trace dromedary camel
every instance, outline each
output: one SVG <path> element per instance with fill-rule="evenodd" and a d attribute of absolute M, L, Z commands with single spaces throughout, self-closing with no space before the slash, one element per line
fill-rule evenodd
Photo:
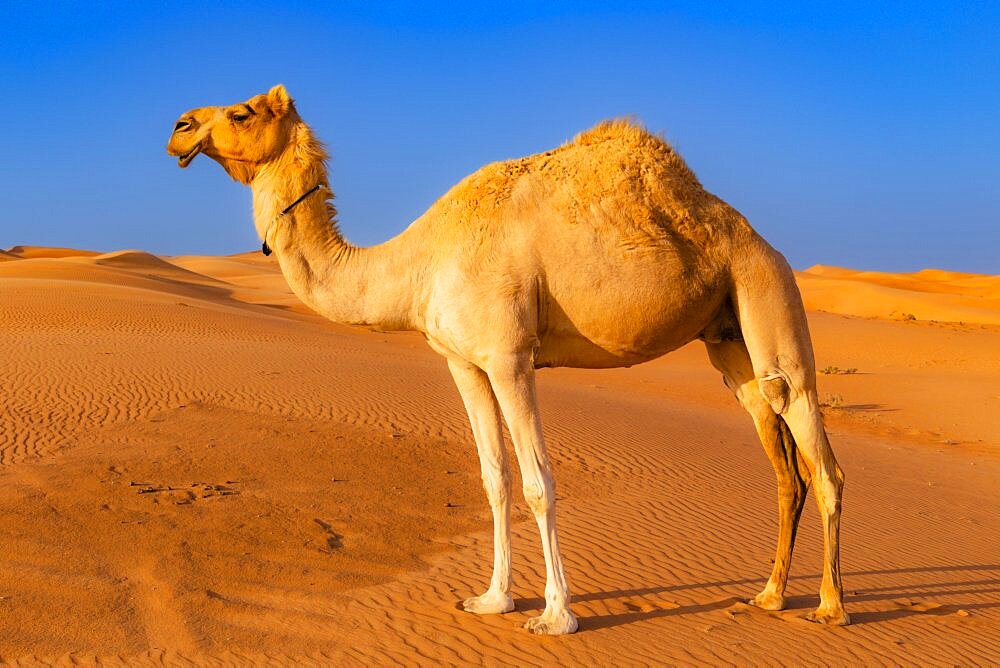
<path fill-rule="evenodd" d="M 807 618 L 827 624 L 847 624 L 839 566 L 839 524 L 844 476 L 829 445 L 817 399 L 814 358 L 801 299 L 788 264 L 735 210 L 705 190 L 681 158 L 667 143 L 630 121 L 604 122 L 557 149 L 521 159 L 489 164 L 460 182 L 396 238 L 373 248 L 352 247 L 339 232 L 327 176 L 325 149 L 302 120 L 284 86 L 234 105 L 196 108 L 177 120 L 167 148 L 183 169 L 201 152 L 220 163 L 233 178 L 252 187 L 255 225 L 266 254 L 273 249 L 287 282 L 304 303 L 332 321 L 423 333 L 431 347 L 445 357 L 467 410 L 481 461 L 483 481 L 494 518 L 494 570 L 488 591 L 463 603 L 465 611 L 483 614 L 511 612 L 510 479 L 500 416 L 507 422 L 523 480 L 523 493 L 540 529 L 546 567 L 545 610 L 525 624 L 534 633 L 563 634 L 577 630 L 557 541 L 554 487 L 537 407 L 535 369 L 558 366 L 601 368 L 627 366 L 651 360 L 696 339 L 704 340 L 711 361 L 752 418 L 778 479 L 779 533 L 774 567 L 766 586 L 749 602 L 767 610 L 781 610 L 797 524 L 811 479 L 824 527 L 824 562 L 819 605 Z"/>

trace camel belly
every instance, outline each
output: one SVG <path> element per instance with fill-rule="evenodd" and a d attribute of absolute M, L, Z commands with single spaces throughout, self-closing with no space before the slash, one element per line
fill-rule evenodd
<path fill-rule="evenodd" d="M 699 249 L 665 232 L 661 237 L 640 234 L 633 224 L 603 221 L 596 211 L 594 221 L 572 224 L 553 216 L 540 225 L 531 250 L 539 260 L 541 295 L 539 302 L 537 366 L 565 366 L 591 368 L 627 366 L 651 360 L 696 339 L 719 311 L 728 293 L 728 267 L 717 248 Z"/>
<path fill-rule="evenodd" d="M 718 312 L 725 296 L 721 288 L 709 290 L 697 285 L 667 282 L 650 289 L 641 289 L 634 284 L 616 283 L 589 292 L 581 290 L 560 299 L 555 295 L 544 305 L 539 320 L 539 347 L 536 354 L 536 367 L 565 366 L 583 368 L 603 368 L 629 366 L 654 359 L 680 347 L 698 337 Z"/>
<path fill-rule="evenodd" d="M 654 359 L 680 346 L 663 346 L 653 350 L 642 350 L 635 348 L 624 351 L 610 351 L 583 337 L 559 336 L 550 335 L 541 339 L 535 359 L 535 368 L 566 367 L 594 369 L 628 367 Z"/>

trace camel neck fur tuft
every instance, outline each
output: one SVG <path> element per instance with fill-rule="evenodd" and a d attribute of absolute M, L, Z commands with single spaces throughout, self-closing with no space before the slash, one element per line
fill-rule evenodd
<path fill-rule="evenodd" d="M 348 243 L 340 233 L 328 180 L 326 162 L 329 155 L 304 122 L 298 121 L 292 129 L 288 145 L 276 159 L 259 167 L 251 183 L 255 223 L 258 234 L 273 250 L 288 284 L 300 299 L 313 310 L 336 322 L 369 326 L 387 330 L 414 329 L 413 276 L 408 268 L 415 266 L 410 255 L 398 242 L 360 249 Z M 317 185 L 319 190 L 306 196 L 284 216 L 281 212 Z"/>
<path fill-rule="evenodd" d="M 278 243 L 274 236 L 284 236 L 286 241 L 292 241 L 288 234 L 281 234 L 281 226 L 295 224 L 298 229 L 292 237 L 297 238 L 305 234 L 315 240 L 322 240 L 333 245 L 347 245 L 339 231 L 336 218 L 337 214 L 328 180 L 326 163 L 329 156 L 324 147 L 304 122 L 300 121 L 293 127 L 288 145 L 278 158 L 259 167 L 251 183 L 256 228 L 259 236 L 265 241 Z M 320 189 L 295 206 L 294 212 L 282 217 L 280 212 L 318 184 Z"/>

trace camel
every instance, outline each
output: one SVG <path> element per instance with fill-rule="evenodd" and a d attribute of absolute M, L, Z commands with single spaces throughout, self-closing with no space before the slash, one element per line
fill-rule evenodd
<path fill-rule="evenodd" d="M 823 522 L 824 557 L 819 606 L 806 617 L 822 624 L 847 625 L 839 563 L 839 528 L 844 475 L 829 444 L 817 398 L 814 355 L 801 298 L 788 262 L 753 230 L 743 216 L 704 188 L 673 147 L 632 120 L 605 121 L 552 151 L 487 165 L 458 183 L 398 236 L 373 248 L 352 247 L 340 233 L 327 176 L 327 152 L 301 117 L 286 89 L 279 85 L 242 103 L 193 109 L 177 120 L 167 147 L 183 169 L 201 152 L 219 163 L 231 177 L 251 187 L 255 226 L 265 253 L 273 252 L 291 289 L 312 310 L 333 321 L 386 330 L 421 331 L 431 348 L 445 357 L 468 414 L 494 522 L 492 579 L 484 594 L 463 601 L 464 610 L 481 615 L 512 612 L 510 544 L 511 481 L 500 419 L 506 420 L 522 479 L 522 492 L 540 530 L 546 569 L 545 610 L 524 625 L 533 633 L 559 635 L 577 630 L 557 537 L 554 483 L 539 415 L 535 381 L 536 369 L 558 366 L 584 368 L 625 367 L 651 360 L 698 338 L 704 341 L 711 362 L 751 417 L 778 480 L 779 531 L 773 569 L 765 587 L 748 602 L 767 610 L 781 610 L 798 520 L 811 481 Z"/>

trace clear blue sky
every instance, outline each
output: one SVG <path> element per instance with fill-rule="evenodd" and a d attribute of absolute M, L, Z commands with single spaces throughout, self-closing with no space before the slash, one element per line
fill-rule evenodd
<path fill-rule="evenodd" d="M 457 180 L 487 162 L 546 150 L 604 118 L 633 113 L 679 148 L 706 187 L 739 209 L 799 269 L 819 262 L 897 271 L 929 266 L 1000 274 L 1000 3 L 773 3 L 743 2 L 612 3 L 560 2 L 446 3 L 287 2 L 101 3 L 0 2 L 0 90 L 3 102 L 0 248 L 16 244 L 60 245 L 105 250 L 140 248 L 163 254 L 228 253 L 255 248 L 249 192 L 203 156 L 182 172 L 163 150 L 176 115 L 191 107 L 236 102 L 282 81 L 297 100 L 298 109 L 333 151 L 332 177 L 346 237 L 368 246 L 397 234 Z"/>

